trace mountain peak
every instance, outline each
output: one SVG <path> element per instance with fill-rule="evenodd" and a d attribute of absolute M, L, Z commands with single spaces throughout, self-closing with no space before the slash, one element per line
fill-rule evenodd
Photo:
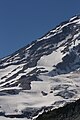
<path fill-rule="evenodd" d="M 45 110 L 48 111 L 49 109 L 52 110 L 59 107 L 64 105 L 69 102 L 74 101 L 80 97 L 80 89 L 79 91 L 80 85 L 80 80 L 79 82 L 80 74 L 80 23 L 80 18 L 79 16 L 75 16 L 70 19 L 70 20 L 63 22 L 55 28 L 51 30 L 46 34 L 42 37 L 31 43 L 31 44 L 24 47 L 17 51 L 11 55 L 0 60 L 0 97 L 2 101 L 1 102 L 1 110 L 3 114 L 4 112 L 4 116 L 9 117 L 13 116 L 14 117 L 18 117 L 25 116 L 30 119 L 34 118 L 34 116 L 38 116 L 41 112 L 41 115 Z M 16 100 L 17 99 L 16 103 L 14 103 L 14 96 Z M 7 105 L 7 110 L 6 108 Z"/>

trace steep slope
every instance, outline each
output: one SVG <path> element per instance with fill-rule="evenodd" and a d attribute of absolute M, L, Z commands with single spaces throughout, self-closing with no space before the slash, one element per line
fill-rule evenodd
<path fill-rule="evenodd" d="M 40 38 L 28 45 L 17 51 L 11 55 L 0 60 L 0 106 L 1 116 L 9 117 L 14 118 L 14 117 L 19 118 L 33 119 L 37 118 L 40 114 L 44 113 L 44 110 L 48 111 L 63 106 L 68 103 L 75 101 L 80 98 L 80 16 L 76 16 L 67 21 L 62 23 L 54 29 L 51 30 L 41 38 Z"/>
<path fill-rule="evenodd" d="M 58 109 L 56 109 L 52 111 L 46 112 L 48 113 L 44 112 L 45 113 L 41 115 L 36 119 L 39 120 L 80 120 L 80 100 L 75 101 L 77 102 L 73 102 L 64 106 L 65 107 L 61 107 Z"/>

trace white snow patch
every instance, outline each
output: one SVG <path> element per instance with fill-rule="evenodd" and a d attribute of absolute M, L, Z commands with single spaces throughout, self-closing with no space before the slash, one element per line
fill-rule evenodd
<path fill-rule="evenodd" d="M 42 56 L 38 62 L 37 61 L 37 66 L 44 66 L 51 67 L 56 65 L 60 62 L 62 62 L 62 59 L 64 55 L 60 52 L 65 48 L 63 47 L 61 47 L 59 48 L 55 51 L 53 51 L 50 55 L 46 55 Z"/>
<path fill-rule="evenodd" d="M 0 120 L 30 120 L 32 119 L 22 118 L 8 118 L 0 116 Z"/>
<path fill-rule="evenodd" d="M 71 18 L 70 21 L 74 20 L 77 16 L 75 16 Z"/>

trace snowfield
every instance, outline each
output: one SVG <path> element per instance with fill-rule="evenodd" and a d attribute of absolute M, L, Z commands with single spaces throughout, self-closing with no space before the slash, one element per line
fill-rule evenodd
<path fill-rule="evenodd" d="M 52 106 L 52 110 L 61 106 L 62 106 L 68 102 L 74 101 L 80 98 L 80 78 L 79 74 L 75 73 L 76 74 L 71 73 L 71 74 L 57 76 L 53 78 L 54 77 L 50 77 L 45 75 L 40 75 L 39 78 L 40 78 L 44 81 L 33 81 L 31 84 L 31 90 L 25 90 L 21 92 L 17 95 L 6 95 L 8 94 L 0 96 L 0 107 L 1 105 L 0 111 L 5 111 L 5 114 L 8 115 L 12 115 L 21 114 L 22 110 L 27 109 L 27 110 L 31 108 L 35 109 L 39 109 L 45 106 L 47 107 Z M 5 117 L 4 119 L 6 119 Z"/>

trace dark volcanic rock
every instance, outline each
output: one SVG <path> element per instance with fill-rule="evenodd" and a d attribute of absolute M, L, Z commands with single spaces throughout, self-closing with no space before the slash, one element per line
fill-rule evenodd
<path fill-rule="evenodd" d="M 52 111 L 50 111 L 46 113 L 44 113 L 37 118 L 36 120 L 80 120 L 80 99 L 75 102 L 68 104 L 63 107 L 61 107 Z"/>

